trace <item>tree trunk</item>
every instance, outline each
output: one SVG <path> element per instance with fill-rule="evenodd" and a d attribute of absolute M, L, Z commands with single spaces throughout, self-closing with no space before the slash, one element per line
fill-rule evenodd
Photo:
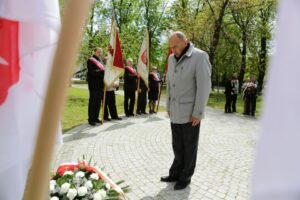
<path fill-rule="evenodd" d="M 247 61 L 247 35 L 246 31 L 243 31 L 242 40 L 242 47 L 241 56 L 242 54 L 241 65 L 239 75 L 239 80 L 240 86 L 243 84 L 246 67 Z M 239 92 L 241 92 L 241 87 L 239 87 Z"/>
<path fill-rule="evenodd" d="M 261 39 L 261 48 L 259 58 L 259 66 L 258 83 L 258 91 L 261 92 L 263 90 L 264 80 L 266 68 L 267 51 L 267 38 L 263 36 Z"/>
<path fill-rule="evenodd" d="M 214 64 L 217 47 L 219 42 L 220 36 L 223 20 L 225 13 L 226 8 L 228 4 L 229 0 L 225 0 L 225 1 L 222 6 L 217 20 L 215 22 L 215 26 L 213 35 L 211 43 L 209 50 L 209 56 L 212 67 L 212 82 L 214 78 L 215 69 L 214 71 Z M 213 89 L 213 85 L 212 83 L 212 87 Z"/>

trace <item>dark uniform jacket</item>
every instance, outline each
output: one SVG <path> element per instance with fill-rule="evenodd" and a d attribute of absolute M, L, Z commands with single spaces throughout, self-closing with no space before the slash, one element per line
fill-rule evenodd
<path fill-rule="evenodd" d="M 124 91 L 133 92 L 135 92 L 137 88 L 137 74 L 135 73 L 131 73 L 133 72 L 129 70 L 128 67 L 125 67 L 124 82 Z"/>
<path fill-rule="evenodd" d="M 88 86 L 90 90 L 99 90 L 103 91 L 104 85 L 104 80 L 103 82 L 104 76 L 104 70 L 102 70 L 95 64 L 89 59 L 88 59 L 87 63 L 88 73 L 87 71 L 87 76 Z M 94 55 L 92 56 L 100 62 L 100 59 Z"/>

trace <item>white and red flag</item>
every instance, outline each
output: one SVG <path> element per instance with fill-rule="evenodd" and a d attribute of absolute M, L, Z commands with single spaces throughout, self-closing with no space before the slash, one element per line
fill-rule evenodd
<path fill-rule="evenodd" d="M 149 67 L 149 38 L 148 31 L 146 28 L 144 35 L 143 41 L 141 47 L 141 49 L 139 55 L 138 63 L 137 68 L 137 72 L 141 77 L 144 81 L 147 87 L 148 85 Z"/>
<path fill-rule="evenodd" d="M 0 199 L 11 200 L 22 199 L 23 192 L 27 177 L 35 144 L 47 84 L 52 60 L 60 26 L 60 22 L 58 1 L 38 0 L 0 0 L 0 131 L 0 159 L 2 163 L 0 166 Z"/>
<path fill-rule="evenodd" d="M 112 20 L 112 25 L 110 41 L 109 48 L 107 64 L 105 67 L 105 71 L 104 80 L 106 87 L 110 87 L 120 76 L 124 74 L 125 67 L 124 64 L 121 46 L 118 30 L 115 20 Z"/>

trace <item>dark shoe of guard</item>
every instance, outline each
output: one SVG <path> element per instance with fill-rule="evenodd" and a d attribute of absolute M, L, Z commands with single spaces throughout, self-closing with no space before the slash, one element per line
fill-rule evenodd
<path fill-rule="evenodd" d="M 118 117 L 116 117 L 111 119 L 115 120 L 122 120 L 122 118 Z"/>
<path fill-rule="evenodd" d="M 180 190 L 184 189 L 189 185 L 191 181 L 190 180 L 188 181 L 180 181 L 176 182 L 175 187 L 174 185 L 174 190 Z"/>
<path fill-rule="evenodd" d="M 89 122 L 89 125 L 94 126 L 96 126 L 96 123 L 94 122 Z"/>
<path fill-rule="evenodd" d="M 178 178 L 168 176 L 165 176 L 161 177 L 160 181 L 161 179 L 161 182 L 174 182 L 178 181 Z"/>

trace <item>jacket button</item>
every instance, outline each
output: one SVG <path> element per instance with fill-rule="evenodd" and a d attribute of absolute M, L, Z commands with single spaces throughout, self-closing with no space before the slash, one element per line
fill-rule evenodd
<path fill-rule="evenodd" d="M 174 87 L 175 87 L 175 84 L 171 85 Z"/>
<path fill-rule="evenodd" d="M 177 73 L 177 70 L 175 70 L 175 73 Z"/>

